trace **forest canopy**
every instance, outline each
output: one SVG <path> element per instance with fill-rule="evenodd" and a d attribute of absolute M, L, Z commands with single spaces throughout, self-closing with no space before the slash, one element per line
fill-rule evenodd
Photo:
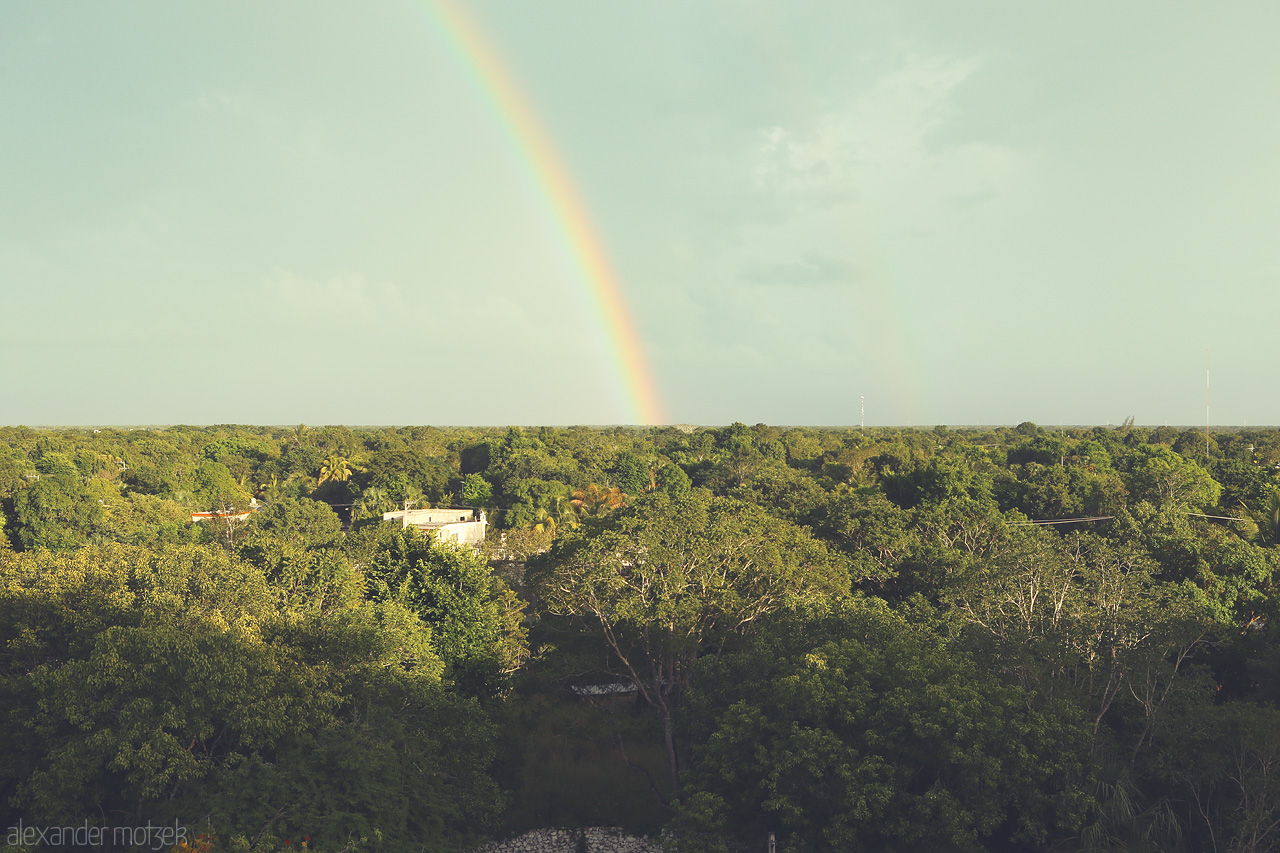
<path fill-rule="evenodd" d="M 1280 850 L 1280 654 L 1276 583 L 1280 566 L 1280 431 L 1112 427 L 1052 429 L 1026 424 L 990 429 L 633 428 L 389 428 L 213 426 L 99 430 L 0 428 L 0 803 L 4 825 L 182 823 L 211 850 L 403 850 L 455 850 L 538 826 L 615 826 L 656 837 L 687 853 L 756 849 L 771 832 L 783 851 Z M 485 542 L 473 548 L 410 525 L 405 509 L 451 507 L 488 524 Z"/>

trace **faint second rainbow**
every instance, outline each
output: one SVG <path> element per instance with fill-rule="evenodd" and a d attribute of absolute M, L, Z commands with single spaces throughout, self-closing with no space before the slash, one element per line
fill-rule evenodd
<path fill-rule="evenodd" d="M 614 271 L 602 243 L 568 173 L 537 116 L 497 54 L 468 15 L 452 0 L 424 0 L 423 4 L 440 29 L 459 66 L 469 75 L 506 132 L 518 159 L 524 163 L 575 265 L 581 272 L 581 285 L 592 316 L 598 317 L 616 382 L 635 422 L 648 425 L 665 423 L 657 387 L 631 316 L 620 281 Z"/>

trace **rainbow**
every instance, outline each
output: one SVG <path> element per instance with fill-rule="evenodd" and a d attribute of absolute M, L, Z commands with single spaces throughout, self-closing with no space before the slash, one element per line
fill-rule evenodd
<path fill-rule="evenodd" d="M 613 374 L 630 417 L 638 424 L 655 425 L 665 422 L 658 390 L 624 295 L 622 285 L 569 174 L 529 102 L 476 24 L 453 0 L 424 0 L 423 4 L 457 64 L 471 80 L 507 136 L 517 160 L 524 165 L 576 269 L 590 314 L 597 317 Z"/>

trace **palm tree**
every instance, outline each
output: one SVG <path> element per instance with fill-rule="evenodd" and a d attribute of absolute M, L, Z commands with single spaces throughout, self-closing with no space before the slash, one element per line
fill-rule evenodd
<path fill-rule="evenodd" d="M 530 526 L 536 533 L 546 533 L 554 536 L 558 523 L 554 515 L 544 507 L 537 509 L 535 516 L 535 522 Z"/>
<path fill-rule="evenodd" d="M 282 487 L 278 475 L 272 475 L 270 482 L 259 484 L 254 494 L 255 497 L 266 502 L 270 502 L 278 499 L 282 493 Z"/>
<path fill-rule="evenodd" d="M 546 550 L 560 528 L 572 529 L 580 524 L 572 501 L 560 495 L 554 495 L 546 498 L 542 504 L 534 511 L 534 520 L 528 527 L 543 543 L 535 548 L 539 552 Z"/>
<path fill-rule="evenodd" d="M 576 490 L 570 503 L 581 517 L 598 518 L 615 509 L 622 507 L 625 503 L 627 496 L 620 488 L 614 487 L 606 489 L 592 482 L 584 489 Z"/>
<path fill-rule="evenodd" d="M 1280 543 L 1280 490 L 1272 489 L 1265 503 L 1257 510 L 1249 510 L 1250 515 L 1258 527 L 1257 537 L 1261 544 L 1268 546 L 1274 546 Z"/>
<path fill-rule="evenodd" d="M 544 510 L 554 521 L 556 528 L 561 526 L 570 529 L 579 526 L 579 520 L 571 500 L 560 495 L 556 495 L 549 498 L 544 506 Z"/>
<path fill-rule="evenodd" d="M 294 472 L 287 477 L 284 487 L 289 490 L 296 489 L 297 494 L 305 496 L 310 494 L 318 488 L 319 484 L 316 479 L 303 472 Z"/>
<path fill-rule="evenodd" d="M 354 469 L 349 460 L 337 454 L 332 454 L 322 463 L 318 484 L 322 484 L 328 481 L 345 482 L 352 476 Z"/>
<path fill-rule="evenodd" d="M 1095 803 L 1090 817 L 1075 840 L 1082 852 L 1103 851 L 1153 850 L 1172 851 L 1185 849 L 1181 828 L 1169 799 L 1147 800 L 1127 772 L 1107 762 L 1091 785 Z"/>
<path fill-rule="evenodd" d="M 360 498 L 355 504 L 353 517 L 357 519 L 376 518 L 381 518 L 383 513 L 396 510 L 398 505 L 385 490 L 377 487 L 370 487 L 364 491 Z"/>

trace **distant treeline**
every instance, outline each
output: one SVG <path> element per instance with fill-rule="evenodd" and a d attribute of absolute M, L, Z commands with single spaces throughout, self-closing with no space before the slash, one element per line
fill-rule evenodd
<path fill-rule="evenodd" d="M 821 429 L 734 425 L 722 428 L 274 428 L 233 426 L 95 430 L 0 428 L 0 821 L 2 826 L 189 826 L 188 850 L 453 850 L 536 826 L 614 825 L 667 838 L 684 853 L 758 849 L 772 832 L 782 851 L 1280 850 L 1280 597 L 1280 431 L 1117 427 L 1046 429 L 1028 422 L 1012 428 Z M 464 506 L 487 511 L 490 539 L 478 553 L 381 518 L 398 508 Z"/>

